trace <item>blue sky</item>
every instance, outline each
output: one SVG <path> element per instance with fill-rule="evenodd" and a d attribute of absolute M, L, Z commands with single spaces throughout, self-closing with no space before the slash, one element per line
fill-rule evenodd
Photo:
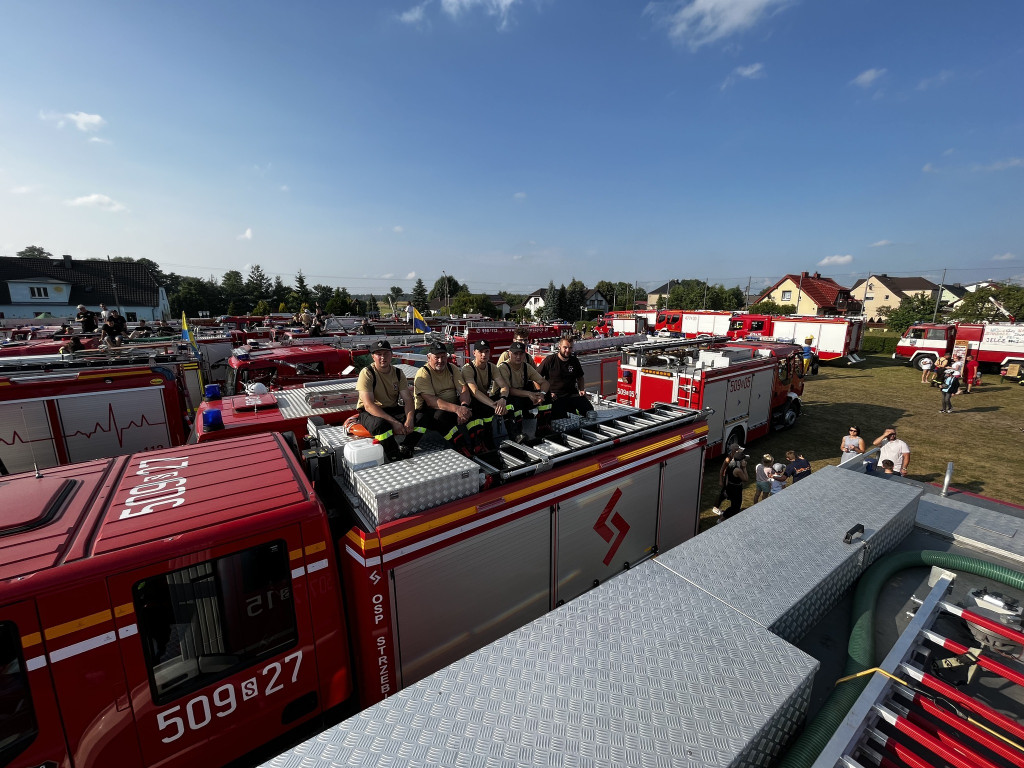
<path fill-rule="evenodd" d="M 1024 279 L 1024 5 L 1017 0 L 970 3 L 936 0 L 691 0 L 653 3 L 604 0 L 469 0 L 296 2 L 34 2 L 3 2 L 0 93 L 0 256 L 37 243 L 56 255 L 147 257 L 178 273 L 204 276 L 258 264 L 289 282 L 300 267 L 310 279 L 359 291 L 433 282 L 445 270 L 478 291 L 526 291 L 571 279 L 636 281 L 647 287 L 680 277 L 760 287 L 786 272 L 819 271 L 847 285 L 872 271 L 959 279 Z"/>

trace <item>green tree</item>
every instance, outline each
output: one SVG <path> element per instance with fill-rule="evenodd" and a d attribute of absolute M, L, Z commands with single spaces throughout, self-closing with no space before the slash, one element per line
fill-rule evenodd
<path fill-rule="evenodd" d="M 253 314 L 259 316 L 265 316 L 270 314 L 270 305 L 266 299 L 260 299 L 253 308 Z"/>
<path fill-rule="evenodd" d="M 419 310 L 421 314 L 426 312 L 429 308 L 429 296 L 422 279 L 417 278 L 412 294 L 412 302 L 415 308 Z"/>
<path fill-rule="evenodd" d="M 548 323 L 558 317 L 557 310 L 557 290 L 552 280 L 549 283 L 544 299 L 544 304 L 539 311 L 539 319 L 543 322 Z"/>
<path fill-rule="evenodd" d="M 555 293 L 555 319 L 569 320 L 572 317 L 568 303 L 566 286 L 562 283 Z"/>
<path fill-rule="evenodd" d="M 573 277 L 566 289 L 566 301 L 565 310 L 567 314 L 562 316 L 566 319 L 573 321 L 585 318 L 585 313 L 584 307 L 586 298 L 587 286 L 582 282 Z"/>
<path fill-rule="evenodd" d="M 1009 285 L 998 288 L 980 288 L 973 292 L 968 292 L 951 315 L 952 319 L 971 322 L 992 321 L 1007 321 L 1009 317 L 1020 318 L 1024 305 L 1024 287 Z"/>
<path fill-rule="evenodd" d="M 887 330 L 902 334 L 913 323 L 923 321 L 930 321 L 934 312 L 934 301 L 929 295 L 914 295 L 903 298 L 897 308 L 888 306 L 882 307 L 878 310 L 879 315 L 885 318 Z"/>
<path fill-rule="evenodd" d="M 245 292 L 246 302 L 248 306 L 253 306 L 262 300 L 269 299 L 272 297 L 273 284 L 269 277 L 264 273 L 260 265 L 254 263 L 250 268 L 248 276 L 245 282 Z M 257 312 L 254 311 L 255 314 L 262 314 Z"/>
<path fill-rule="evenodd" d="M 1021 321 L 1024 317 L 1024 286 L 1013 284 L 1006 284 L 997 291 L 997 300 L 1001 302 L 1005 308 L 1016 321 Z"/>
<path fill-rule="evenodd" d="M 246 298 L 246 288 L 241 272 L 237 270 L 230 270 L 223 275 L 220 283 L 224 301 L 227 305 L 227 314 L 235 314 L 247 312 L 249 307 Z"/>
<path fill-rule="evenodd" d="M 370 293 L 366 302 L 366 313 L 368 314 L 380 311 L 379 303 L 374 294 Z"/>
<path fill-rule="evenodd" d="M 274 281 L 271 291 L 271 302 L 273 306 L 277 307 L 277 311 L 282 311 L 282 305 L 286 304 L 290 292 L 290 288 L 284 284 L 280 275 L 276 275 Z"/>
<path fill-rule="evenodd" d="M 753 314 L 776 315 L 788 315 L 796 313 L 796 304 L 779 304 L 769 299 L 766 299 L 749 307 L 748 311 Z"/>
<path fill-rule="evenodd" d="M 316 284 L 311 289 L 313 302 L 319 303 L 321 310 L 325 308 L 327 304 L 333 296 L 335 288 L 324 284 Z"/>
<path fill-rule="evenodd" d="M 195 277 L 182 277 L 178 291 L 169 300 L 172 311 L 176 317 L 183 313 L 188 317 L 198 317 L 202 311 L 207 311 L 213 314 L 219 314 L 222 310 L 218 303 L 219 299 L 219 288 L 215 283 Z"/>
<path fill-rule="evenodd" d="M 497 309 L 495 306 L 485 294 L 472 294 L 467 290 L 463 290 L 451 300 L 451 310 L 454 315 L 471 314 L 479 314 L 494 318 L 497 314 Z"/>
<path fill-rule="evenodd" d="M 446 300 L 446 295 L 449 301 L 455 296 L 464 290 L 469 291 L 468 286 L 461 284 L 457 279 L 450 275 L 446 275 L 437 279 L 428 296 L 428 300 Z"/>
<path fill-rule="evenodd" d="M 707 292 L 707 296 L 704 308 L 711 310 L 723 310 L 728 311 L 740 309 L 744 306 L 745 300 L 743 291 L 738 287 L 727 289 L 721 284 L 708 286 Z"/>
<path fill-rule="evenodd" d="M 670 309 L 689 310 L 695 310 L 704 308 L 707 290 L 707 285 L 703 280 L 687 279 L 672 285 L 666 306 Z"/>
<path fill-rule="evenodd" d="M 499 291 L 499 295 L 509 304 L 510 308 L 518 307 L 522 307 L 525 303 L 528 297 L 524 294 L 519 294 L 506 291 Z"/>
<path fill-rule="evenodd" d="M 21 258 L 52 258 L 52 254 L 39 246 L 31 245 L 16 253 L 16 257 Z"/>
<path fill-rule="evenodd" d="M 325 313 L 335 315 L 343 315 L 351 311 L 350 307 L 351 303 L 347 290 L 343 288 L 336 288 L 333 292 L 331 297 L 324 306 Z"/>
<path fill-rule="evenodd" d="M 401 287 L 397 286 L 391 286 L 390 289 L 389 294 L 392 300 L 396 302 L 404 296 L 405 292 Z"/>
<path fill-rule="evenodd" d="M 295 286 L 293 293 L 297 296 L 299 306 L 293 311 L 298 311 L 302 305 L 309 305 L 312 300 L 312 294 L 306 282 L 305 277 L 300 269 L 296 275 Z"/>

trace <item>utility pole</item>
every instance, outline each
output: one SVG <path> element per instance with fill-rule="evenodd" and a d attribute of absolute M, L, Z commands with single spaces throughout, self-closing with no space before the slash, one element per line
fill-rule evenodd
<path fill-rule="evenodd" d="M 108 266 L 114 297 L 114 302 L 117 307 L 118 311 L 122 318 L 126 317 L 124 311 L 119 302 L 117 288 L 112 269 L 112 264 L 110 256 L 107 256 L 108 262 Z"/>
<path fill-rule="evenodd" d="M 798 295 L 796 305 L 796 312 L 798 316 L 800 313 L 800 304 L 802 296 L 802 284 L 805 272 L 801 272 L 801 274 L 798 286 Z"/>
<path fill-rule="evenodd" d="M 702 309 L 706 310 L 707 297 L 708 289 L 708 280 L 706 277 L 705 282 L 705 286 L 703 304 Z"/>
<path fill-rule="evenodd" d="M 748 308 L 749 304 L 750 289 L 752 282 L 752 276 L 748 276 L 748 282 L 744 296 L 744 309 Z"/>
<path fill-rule="evenodd" d="M 935 323 L 936 321 L 939 305 L 943 291 L 944 277 L 945 279 L 946 269 L 944 268 L 942 276 L 937 294 L 935 308 L 934 307 L 932 322 Z"/>

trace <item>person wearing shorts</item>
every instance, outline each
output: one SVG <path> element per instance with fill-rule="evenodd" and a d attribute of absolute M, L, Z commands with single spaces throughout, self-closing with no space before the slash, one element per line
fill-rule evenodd
<path fill-rule="evenodd" d="M 761 462 L 755 467 L 755 484 L 756 488 L 753 500 L 754 505 L 761 499 L 769 496 L 771 492 L 771 476 L 773 473 L 774 458 L 769 454 L 765 454 Z"/>

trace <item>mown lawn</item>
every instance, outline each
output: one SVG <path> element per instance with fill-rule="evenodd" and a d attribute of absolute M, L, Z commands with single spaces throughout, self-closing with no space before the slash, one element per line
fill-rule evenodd
<path fill-rule="evenodd" d="M 859 426 L 868 448 L 887 426 L 895 426 L 912 451 L 908 476 L 920 481 L 941 484 L 949 461 L 954 463 L 952 487 L 1017 504 L 1024 502 L 1024 387 L 1008 381 L 1000 383 L 998 375 L 987 374 L 971 394 L 953 397 L 954 414 L 940 414 L 941 396 L 937 388 L 920 384 L 920 371 L 882 356 L 870 356 L 862 365 L 848 366 L 840 364 L 823 365 L 818 376 L 808 376 L 803 396 L 804 410 L 796 426 L 787 431 L 775 432 L 747 446 L 752 463 L 768 452 L 783 464 L 786 449 L 801 451 L 815 469 L 839 462 L 841 440 L 851 425 Z M 718 520 L 710 512 L 718 498 L 718 475 L 722 460 L 716 457 L 706 467 L 702 500 L 702 525 L 707 526 Z M 753 466 L 749 466 L 751 480 L 744 494 L 744 507 L 753 502 Z"/>

